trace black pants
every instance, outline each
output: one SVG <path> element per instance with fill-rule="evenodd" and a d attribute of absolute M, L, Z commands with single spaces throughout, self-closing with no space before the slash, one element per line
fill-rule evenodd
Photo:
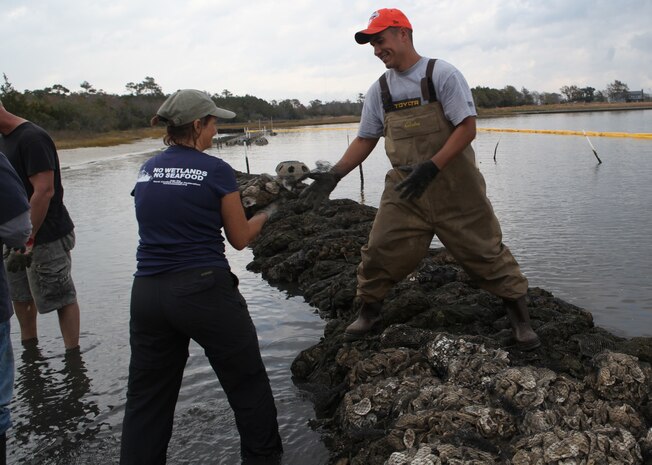
<path fill-rule="evenodd" d="M 189 342 L 191 338 L 202 346 L 226 394 L 233 411 L 241 440 L 241 454 L 245 464 L 279 464 L 282 447 L 278 431 L 277 414 L 267 374 L 261 358 L 256 332 L 244 300 L 237 288 L 237 278 L 227 269 L 212 268 L 191 270 L 148 277 L 135 277 L 132 289 L 130 331 L 131 356 L 127 397 L 121 444 L 121 465 L 157 465 L 166 463 L 166 452 L 172 431 L 174 412 L 188 354 Z"/>

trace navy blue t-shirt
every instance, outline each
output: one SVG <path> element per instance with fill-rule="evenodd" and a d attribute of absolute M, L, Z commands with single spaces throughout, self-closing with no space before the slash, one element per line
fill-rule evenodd
<path fill-rule="evenodd" d="M 0 224 L 4 224 L 30 209 L 30 206 L 27 199 L 27 195 L 22 182 L 6 157 L 0 151 Z M 0 323 L 7 321 L 13 312 L 4 266 L 0 262 Z M 2 238 L 0 238 L 0 251 L 3 249 Z"/>
<path fill-rule="evenodd" d="M 221 199 L 225 195 L 239 190 L 234 170 L 223 160 L 193 149 L 181 146 L 173 146 L 145 162 L 141 169 L 134 191 L 136 215 L 139 227 L 140 239 L 137 254 L 137 270 L 134 276 L 145 276 L 204 267 L 220 267 L 230 269 L 225 254 L 224 237 L 222 233 Z"/>

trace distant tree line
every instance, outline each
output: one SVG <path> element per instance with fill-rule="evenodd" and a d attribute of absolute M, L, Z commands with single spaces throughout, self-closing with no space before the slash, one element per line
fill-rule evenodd
<path fill-rule="evenodd" d="M 506 86 L 502 89 L 496 89 L 478 86 L 471 89 L 476 105 L 481 108 L 490 108 L 529 105 L 545 105 L 563 103 L 580 103 L 625 101 L 628 99 L 629 89 L 628 85 L 616 79 L 614 82 L 609 84 L 605 90 L 599 91 L 592 87 L 580 87 L 576 85 L 567 85 L 560 88 L 560 93 L 541 93 L 523 88 L 519 91 L 511 85 Z"/>
<path fill-rule="evenodd" d="M 140 83 L 129 82 L 125 86 L 125 95 L 109 94 L 85 81 L 80 84 L 80 90 L 73 91 L 59 84 L 37 90 L 17 91 L 4 73 L 0 87 L 0 98 L 10 111 L 34 122 L 49 130 L 68 130 L 90 132 L 104 132 L 112 130 L 123 130 L 147 127 L 151 118 L 167 96 L 153 78 L 148 76 Z M 236 112 L 235 122 L 251 123 L 270 120 L 297 120 L 317 117 L 360 116 L 365 95 L 359 93 L 355 102 L 349 100 L 324 102 L 318 99 L 310 101 L 307 106 L 296 99 L 275 100 L 267 101 L 251 95 L 237 96 L 227 90 L 211 95 L 217 105 Z M 622 100 L 629 90 L 628 85 L 616 80 L 603 91 L 597 91 L 591 87 L 565 86 L 560 89 L 561 94 L 531 92 L 523 87 L 520 91 L 510 84 L 502 89 L 477 86 L 471 90 L 476 104 L 479 108 L 488 108 L 530 105 L 542 105 L 566 102 L 598 102 Z"/>

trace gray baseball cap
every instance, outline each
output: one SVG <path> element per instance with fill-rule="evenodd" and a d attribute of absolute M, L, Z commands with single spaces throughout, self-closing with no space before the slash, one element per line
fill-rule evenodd
<path fill-rule="evenodd" d="M 234 112 L 217 107 L 209 95 L 205 92 L 193 89 L 182 89 L 168 97 L 158 110 L 157 115 L 166 121 L 168 125 L 175 126 L 180 126 L 209 115 L 225 119 L 230 119 L 236 116 Z"/>

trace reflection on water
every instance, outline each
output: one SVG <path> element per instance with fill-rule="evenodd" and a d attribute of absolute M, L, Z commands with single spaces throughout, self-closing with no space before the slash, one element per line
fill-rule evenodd
<path fill-rule="evenodd" d="M 481 132 L 474 143 L 478 164 L 487 181 L 488 194 L 501 221 L 505 240 L 521 264 L 532 285 L 545 288 L 557 296 L 593 312 L 596 323 L 622 335 L 652 335 L 652 213 L 652 142 L 646 140 L 598 138 L 591 139 L 603 162 L 599 167 L 584 137 Z M 73 251 L 73 274 L 80 298 L 82 355 L 72 359 L 65 357 L 56 315 L 39 315 L 39 347 L 21 351 L 17 321 L 12 326 L 17 373 L 12 411 L 15 427 L 9 431 L 8 464 L 66 465 L 117 464 L 129 361 L 128 310 L 138 233 L 130 194 L 140 165 L 149 155 L 142 153 L 83 165 L 78 163 L 63 171 L 66 203 L 76 224 L 77 245 Z M 324 465 L 328 456 L 318 434 L 307 426 L 314 416 L 310 399 L 291 382 L 290 364 L 299 351 L 319 341 L 324 323 L 293 289 L 273 287 L 245 267 L 252 260 L 251 251 L 226 250 L 257 329 L 262 353 L 276 399 L 285 451 L 284 465 Z M 200 347 L 192 343 L 177 407 L 168 464 L 238 464 L 239 444 L 232 413 L 217 380 Z M 312 167 L 317 160 L 337 161 L 356 132 L 356 124 L 329 130 L 280 133 L 265 146 L 247 148 L 252 173 L 273 173 L 279 161 L 297 159 Z M 614 114 L 548 115 L 478 121 L 480 126 L 603 131 L 643 132 L 652 126 L 652 110 Z M 377 207 L 389 164 L 381 143 L 364 163 L 364 190 L 355 171 L 341 181 L 332 198 L 350 198 Z M 211 150 L 238 170 L 245 171 L 244 148 L 237 146 Z M 163 144 L 153 141 L 138 145 L 138 152 L 159 149 Z M 495 163 L 492 155 L 499 136 L 500 142 Z"/>
<path fill-rule="evenodd" d="M 93 441 L 98 431 L 98 427 L 90 427 L 94 419 L 99 413 L 99 407 L 89 396 L 91 385 L 82 355 L 78 350 L 65 354 L 62 364 L 60 360 L 48 360 L 36 344 L 30 344 L 23 348 L 16 376 L 15 403 L 21 405 L 22 414 L 14 417 L 13 440 L 8 443 L 9 450 L 27 448 L 31 449 L 30 464 L 69 463 L 74 455 L 79 443 Z"/>
<path fill-rule="evenodd" d="M 12 411 L 15 427 L 9 431 L 8 464 L 66 465 L 117 464 L 130 354 L 128 332 L 130 290 L 136 263 L 137 227 L 133 212 L 133 199 L 130 195 L 139 167 L 150 156 L 146 153 L 84 165 L 74 165 L 62 172 L 67 206 L 76 225 L 77 244 L 73 252 L 73 273 L 80 301 L 83 368 L 74 372 L 79 378 L 75 381 L 67 370 L 56 315 L 38 315 L 40 350 L 21 353 L 18 323 L 12 325 L 12 339 L 15 347 L 17 375 Z M 323 321 L 298 297 L 294 297 L 270 287 L 260 276 L 247 271 L 246 266 L 252 259 L 251 252 L 228 249 L 227 254 L 233 270 L 240 278 L 240 285 L 258 332 L 262 352 L 277 403 L 280 427 L 286 452 L 284 464 L 326 464 L 327 454 L 318 434 L 306 426 L 313 415 L 311 402 L 291 383 L 290 364 L 298 352 L 318 341 L 322 333 Z M 213 371 L 199 346 L 191 342 L 190 354 L 176 409 L 174 430 L 168 453 L 168 464 L 229 465 L 239 463 L 239 440 L 230 408 Z M 153 143 L 149 150 L 158 149 L 161 143 Z"/>

